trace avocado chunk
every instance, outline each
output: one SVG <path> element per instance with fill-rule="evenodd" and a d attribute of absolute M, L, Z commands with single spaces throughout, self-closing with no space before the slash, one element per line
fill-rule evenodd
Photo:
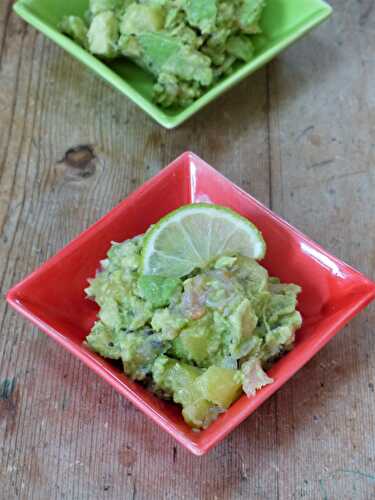
<path fill-rule="evenodd" d="M 203 396 L 209 401 L 222 408 L 227 408 L 237 399 L 241 392 L 242 386 L 242 379 L 239 371 L 221 367 L 214 366 L 210 366 L 206 371 L 195 380 L 195 384 L 201 391 Z"/>
<path fill-rule="evenodd" d="M 89 46 L 88 41 L 88 29 L 84 21 L 80 17 L 74 16 L 65 16 L 62 20 L 59 27 L 62 32 L 69 36 L 80 45 L 86 48 Z"/>
<path fill-rule="evenodd" d="M 89 50 L 94 54 L 107 58 L 115 58 L 118 54 L 117 44 L 119 37 L 119 27 L 116 15 L 111 11 L 104 11 L 94 16 L 88 34 Z"/>
<path fill-rule="evenodd" d="M 165 11 L 161 6 L 132 3 L 126 10 L 122 18 L 120 25 L 120 30 L 121 34 L 130 35 L 138 35 L 142 33 L 153 32 L 159 31 L 163 28 L 165 20 Z"/>
<path fill-rule="evenodd" d="M 125 2 L 123 1 L 125 0 L 90 0 L 90 12 L 94 15 L 96 15 L 102 12 L 114 10 L 119 8 L 123 6 Z"/>
<path fill-rule="evenodd" d="M 222 343 L 222 339 L 220 333 L 214 329 L 213 316 L 207 315 L 202 318 L 193 322 L 182 330 L 173 342 L 173 350 L 174 354 L 177 358 L 187 360 L 194 363 L 198 366 L 204 367 L 210 365 L 212 357 L 219 352 Z"/>
<path fill-rule="evenodd" d="M 249 34 L 255 34 L 261 32 L 261 30 L 259 26 L 259 22 L 261 15 L 266 3 L 266 0 L 243 0 L 242 5 L 239 11 L 239 25 L 243 32 Z"/>
<path fill-rule="evenodd" d="M 107 358 L 118 360 L 121 356 L 121 350 L 119 346 L 115 335 L 114 334 L 113 329 L 107 326 L 101 321 L 97 321 L 94 325 L 90 333 L 86 338 L 87 343 L 92 350 L 98 353 Z"/>
<path fill-rule="evenodd" d="M 185 0 L 184 5 L 184 9 L 186 12 L 189 23 L 194 27 L 198 28 L 203 34 L 210 33 L 215 29 L 217 12 L 217 0 Z"/>
<path fill-rule="evenodd" d="M 168 343 L 160 339 L 157 334 L 150 333 L 147 329 L 140 332 L 134 332 L 125 334 L 119 343 L 119 346 L 121 350 L 121 360 L 122 358 L 125 373 L 129 375 L 135 380 L 143 380 L 152 370 L 153 364 L 157 357 L 168 349 Z"/>
<path fill-rule="evenodd" d="M 229 38 L 227 44 L 227 49 L 228 53 L 232 55 L 237 59 L 247 62 L 253 58 L 254 52 L 254 47 L 249 37 L 243 36 L 234 36 Z"/>
<path fill-rule="evenodd" d="M 244 299 L 230 317 L 229 319 L 231 327 L 231 338 L 229 351 L 232 356 L 237 359 L 245 356 L 254 345 L 253 334 L 258 322 L 258 318 L 254 311 L 250 301 L 248 299 Z"/>
<path fill-rule="evenodd" d="M 174 402 L 182 405 L 182 414 L 186 422 L 193 427 L 198 428 L 203 428 L 208 426 L 210 422 L 216 418 L 218 414 L 217 407 L 214 403 L 207 400 L 201 390 L 200 386 L 196 382 L 203 371 L 185 363 L 179 362 L 166 356 L 160 356 L 156 361 L 153 368 L 153 377 L 156 383 L 165 391 L 170 393 Z"/>
<path fill-rule="evenodd" d="M 150 276 L 142 275 L 139 279 L 138 284 L 142 297 L 147 301 L 151 303 L 152 307 L 159 308 L 168 305 L 170 302 L 172 297 L 177 293 L 179 288 L 181 288 L 181 280 L 177 278 L 167 278 L 160 276 Z"/>

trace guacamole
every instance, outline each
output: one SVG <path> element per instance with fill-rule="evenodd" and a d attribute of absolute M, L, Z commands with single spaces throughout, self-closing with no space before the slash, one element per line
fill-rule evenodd
<path fill-rule="evenodd" d="M 122 361 L 124 372 L 133 379 L 145 384 L 160 397 L 167 398 L 181 405 L 184 419 L 193 428 L 205 428 L 232 404 L 243 391 L 250 396 L 263 386 L 272 382 L 264 370 L 279 356 L 293 347 L 295 332 L 301 325 L 301 315 L 296 309 L 299 287 L 292 284 L 282 284 L 277 278 L 269 277 L 267 270 L 255 260 L 238 255 L 223 255 L 214 259 L 204 268 L 195 270 L 188 276 L 181 278 L 167 278 L 160 276 L 145 276 L 141 274 L 141 255 L 144 237 L 139 236 L 121 243 L 113 243 L 96 277 L 91 280 L 86 292 L 99 306 L 98 319 L 87 338 L 87 342 L 91 349 L 107 358 Z M 201 24 L 207 29 L 210 24 Z"/>
<path fill-rule="evenodd" d="M 153 75 L 155 79 L 154 92 L 154 100 L 163 107 L 178 106 L 186 106 L 199 97 L 222 76 L 232 72 L 236 63 L 250 61 L 254 55 L 253 36 L 262 32 L 259 23 L 266 0 L 145 0 L 141 1 L 129 0 L 90 0 L 89 9 L 84 19 L 74 16 L 67 16 L 62 19 L 59 29 L 93 54 L 107 60 L 119 57 L 127 57 Z"/>

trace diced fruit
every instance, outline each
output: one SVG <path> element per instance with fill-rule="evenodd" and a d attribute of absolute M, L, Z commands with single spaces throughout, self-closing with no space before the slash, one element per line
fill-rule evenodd
<path fill-rule="evenodd" d="M 206 427 L 210 423 L 209 420 L 210 412 L 213 408 L 212 403 L 202 398 L 196 400 L 190 404 L 183 406 L 182 413 L 184 418 L 187 423 L 193 427 L 198 428 Z"/>
<path fill-rule="evenodd" d="M 174 278 L 167 278 L 159 276 L 147 276 L 143 275 L 138 279 L 138 284 L 143 298 L 148 301 L 156 308 L 165 306 L 169 304 L 171 298 L 177 293 L 179 288 L 181 288 L 181 280 Z"/>
<path fill-rule="evenodd" d="M 239 21 L 241 29 L 246 33 L 251 34 L 259 33 L 261 31 L 258 23 L 266 2 L 266 0 L 243 0 L 242 6 L 239 12 Z"/>
<path fill-rule="evenodd" d="M 269 331 L 265 336 L 265 343 L 262 349 L 263 357 L 264 360 L 277 356 L 284 350 L 289 350 L 293 345 L 295 338 L 295 331 L 301 327 L 302 321 L 301 314 L 297 311 L 292 312 L 294 313 L 287 314 L 281 317 L 279 321 L 278 326 Z"/>
<path fill-rule="evenodd" d="M 212 83 L 213 77 L 213 73 L 210 65 L 211 63 L 209 58 L 195 50 L 182 45 L 174 58 L 168 59 L 163 67 L 163 73 L 175 76 L 185 82 L 196 82 L 206 87 Z"/>
<path fill-rule="evenodd" d="M 106 11 L 98 14 L 93 18 L 88 34 L 89 48 L 92 53 L 104 57 L 111 58 L 117 56 L 117 44 L 119 37 L 119 29 L 116 15 L 110 11 Z"/>
<path fill-rule="evenodd" d="M 164 27 L 165 16 L 164 9 L 156 5 L 148 5 L 136 3 L 132 3 L 126 10 L 120 26 L 120 32 L 123 34 L 132 35 L 136 35 L 147 32 L 155 32 L 160 30 Z"/>
<path fill-rule="evenodd" d="M 94 15 L 98 14 L 105 11 L 113 10 L 120 7 L 124 4 L 124 0 L 90 0 L 90 12 Z"/>
<path fill-rule="evenodd" d="M 215 27 L 215 23 L 217 14 L 217 0 L 185 0 L 184 6 L 187 16 L 189 23 L 193 26 L 198 28 L 203 33 L 208 33 L 212 32 Z"/>
<path fill-rule="evenodd" d="M 251 349 L 252 343 L 248 342 L 254 332 L 258 319 L 249 300 L 248 299 L 244 299 L 235 311 L 230 317 L 230 323 L 232 327 L 231 334 L 230 352 L 233 357 L 238 358 L 245 356 L 248 353 L 243 351 L 243 346 L 247 343 Z"/>
<path fill-rule="evenodd" d="M 61 31 L 69 36 L 75 41 L 82 46 L 86 48 L 88 47 L 88 37 L 87 39 L 88 30 L 87 26 L 81 18 L 76 16 L 65 16 L 60 23 L 60 27 Z"/>
<path fill-rule="evenodd" d="M 177 336 L 182 328 L 187 324 L 188 320 L 181 316 L 172 312 L 168 309 L 159 309 L 154 312 L 151 323 L 152 328 L 156 331 L 161 333 L 162 338 L 173 340 Z"/>
<path fill-rule="evenodd" d="M 254 259 L 242 256 L 238 256 L 234 264 L 232 269 L 236 276 L 243 285 L 247 291 L 249 296 L 253 295 L 257 295 L 267 290 L 268 284 L 268 271 Z"/>
<path fill-rule="evenodd" d="M 167 343 L 160 340 L 157 334 L 151 334 L 147 330 L 143 332 L 130 333 L 125 334 L 119 343 L 121 350 L 121 356 L 124 367 L 124 371 L 134 379 L 137 380 L 143 380 L 147 374 L 151 372 L 154 361 L 160 354 L 166 351 L 169 346 Z"/>
<path fill-rule="evenodd" d="M 215 405 L 211 402 L 207 401 L 201 391 L 200 387 L 195 382 L 203 371 L 188 364 L 178 362 L 166 356 L 160 356 L 154 364 L 153 371 L 153 377 L 157 385 L 167 392 L 172 395 L 174 402 L 181 404 L 183 408 L 182 413 L 185 419 L 189 425 L 199 428 L 203 427 L 210 422 L 210 414 Z"/>
<path fill-rule="evenodd" d="M 189 386 L 192 387 L 195 379 L 203 372 L 200 369 L 168 357 L 164 355 L 157 358 L 154 364 L 152 372 L 155 382 L 164 390 L 173 393 L 180 390 L 189 390 Z"/>
<path fill-rule="evenodd" d="M 267 307 L 268 315 L 267 319 L 269 324 L 272 325 L 276 324 L 280 317 L 284 315 L 293 313 L 295 310 L 297 302 L 297 297 L 293 294 L 281 295 L 283 294 L 272 294 L 271 299 Z"/>
<path fill-rule="evenodd" d="M 121 351 L 117 343 L 114 338 L 113 334 L 113 330 L 100 321 L 97 321 L 89 334 L 86 339 L 89 346 L 92 350 L 101 354 L 101 355 L 111 359 L 120 359 L 121 355 Z"/>
<path fill-rule="evenodd" d="M 239 395 L 241 391 L 242 380 L 239 371 L 221 367 L 211 366 L 200 376 L 195 380 L 195 385 L 200 388 L 202 394 L 206 399 L 223 408 L 228 408 Z"/>
<path fill-rule="evenodd" d="M 173 342 L 173 347 L 175 355 L 180 358 L 195 362 L 199 366 L 206 366 L 210 364 L 210 358 L 220 349 L 221 339 L 220 334 L 214 330 L 212 321 L 209 315 L 207 315 L 201 319 L 194 322 L 192 326 L 183 329 Z"/>
<path fill-rule="evenodd" d="M 142 50 L 144 62 L 149 70 L 156 75 L 160 73 L 166 62 L 180 50 L 181 45 L 179 41 L 169 35 L 158 33 L 142 33 L 137 38 L 139 44 Z"/>
<path fill-rule="evenodd" d="M 236 57 L 236 58 L 246 62 L 250 61 L 253 57 L 254 53 L 254 47 L 251 41 L 248 37 L 244 36 L 233 36 L 228 39 L 227 45 L 227 49 L 228 53 Z"/>

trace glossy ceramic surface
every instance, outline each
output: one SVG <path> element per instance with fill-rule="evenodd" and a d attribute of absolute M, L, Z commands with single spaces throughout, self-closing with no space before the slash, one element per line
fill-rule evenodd
<path fill-rule="evenodd" d="M 8 293 L 8 301 L 17 310 L 85 363 L 194 454 L 201 455 L 221 440 L 279 388 L 337 333 L 340 329 L 375 297 L 375 284 L 349 266 L 332 256 L 220 174 L 192 153 L 185 153 L 131 195 Z M 97 311 L 96 305 L 85 298 L 84 291 L 88 278 L 94 276 L 112 241 L 122 241 L 141 233 L 167 213 L 184 204 L 204 201 L 225 205 L 247 217 L 261 229 L 267 244 L 267 254 L 263 263 L 272 275 L 278 276 L 282 281 L 297 283 L 303 288 L 298 307 L 303 316 L 303 327 L 298 331 L 295 348 L 276 363 L 270 371 L 274 383 L 263 388 L 253 397 L 242 396 L 232 407 L 207 429 L 198 433 L 192 431 L 183 420 L 178 406 L 158 399 L 140 385 L 130 380 L 112 363 L 89 351 L 82 343 L 94 322 Z"/>
<path fill-rule="evenodd" d="M 28 22 L 124 94 L 151 116 L 160 124 L 167 128 L 174 128 L 190 117 L 215 98 L 268 62 L 284 49 L 329 16 L 332 11 L 331 7 L 321 0 L 268 0 L 262 20 L 262 27 L 264 31 L 264 36 L 260 37 L 256 43 L 257 53 L 253 60 L 246 64 L 239 65 L 233 74 L 223 79 L 196 101 L 188 107 L 164 110 L 152 103 L 152 78 L 145 72 L 126 60 L 116 61 L 109 65 L 105 64 L 58 31 L 57 26 L 64 15 L 83 15 L 88 6 L 88 0 L 18 0 L 14 6 L 15 11 Z"/>

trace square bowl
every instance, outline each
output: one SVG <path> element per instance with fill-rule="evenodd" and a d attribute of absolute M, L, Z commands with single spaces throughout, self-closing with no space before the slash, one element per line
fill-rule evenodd
<path fill-rule="evenodd" d="M 332 11 L 331 7 L 321 0 L 268 0 L 262 19 L 262 27 L 265 35 L 256 48 L 256 55 L 249 63 L 238 65 L 237 69 L 230 75 L 224 78 L 207 91 L 203 96 L 185 108 L 163 109 L 153 103 L 152 98 L 153 78 L 144 71 L 124 59 L 116 61 L 106 65 L 70 39 L 58 31 L 58 25 L 64 15 L 83 15 L 88 6 L 89 0 L 66 0 L 62 2 L 58 0 L 18 0 L 14 6 L 14 10 L 25 20 L 43 33 L 125 95 L 163 126 L 169 129 L 178 126 L 218 96 L 268 62 L 284 49 L 329 16 Z"/>
<path fill-rule="evenodd" d="M 331 255 L 193 154 L 186 152 L 136 191 L 9 292 L 6 299 L 14 308 L 81 360 L 184 446 L 196 455 L 204 454 L 222 439 L 288 380 L 350 320 L 375 297 L 375 284 L 355 270 Z M 194 432 L 184 421 L 177 405 L 159 399 L 141 385 L 128 379 L 118 366 L 90 351 L 83 343 L 95 320 L 98 309 L 95 303 L 86 299 L 84 292 L 88 278 L 94 276 L 112 241 L 122 241 L 144 232 L 147 228 L 169 212 L 183 205 L 196 202 L 210 202 L 227 206 L 253 221 L 262 232 L 268 247 L 266 257 L 262 263 L 270 273 L 285 282 L 292 282 L 302 286 L 298 307 L 303 317 L 303 327 L 297 332 L 295 348 L 274 364 L 269 373 L 275 381 L 258 391 L 252 398 L 244 395 L 204 431 Z"/>

